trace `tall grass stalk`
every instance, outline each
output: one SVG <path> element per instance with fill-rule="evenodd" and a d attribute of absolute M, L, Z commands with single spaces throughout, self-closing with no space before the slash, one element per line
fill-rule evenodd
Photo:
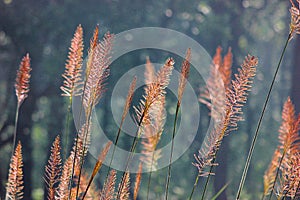
<path fill-rule="evenodd" d="M 173 127 L 172 138 L 171 146 L 171 150 L 169 162 L 167 177 L 165 189 L 166 190 L 165 193 L 165 198 L 166 200 L 168 199 L 168 195 L 169 187 L 171 176 L 172 161 L 174 146 L 174 141 L 176 130 L 177 121 L 178 119 L 178 115 L 180 107 L 180 102 L 178 101 L 177 103 L 175 115 Z"/>
<path fill-rule="evenodd" d="M 69 184 L 69 193 L 68 200 L 72 199 L 71 198 L 71 190 L 72 182 L 74 178 L 75 166 L 76 159 L 78 146 L 79 132 L 77 132 L 75 142 L 75 149 L 74 156 L 72 164 L 71 177 Z M 83 110 L 83 95 L 85 91 L 86 87 L 86 81 L 84 81 L 84 85 L 83 90 L 80 108 L 79 119 L 79 127 L 81 123 L 82 112 Z"/>
<path fill-rule="evenodd" d="M 13 157 L 15 146 L 16 142 L 17 128 L 19 114 L 20 104 L 19 102 L 17 105 L 15 117 L 14 133 L 13 136 L 13 143 L 11 157 Z"/>
<path fill-rule="evenodd" d="M 79 194 L 79 190 L 81 178 L 82 171 L 84 160 L 84 155 L 86 151 L 86 145 L 88 132 L 91 124 L 90 121 L 91 123 L 92 110 L 90 110 L 90 111 L 86 117 L 86 121 L 87 125 L 84 131 L 85 133 L 84 132 L 83 148 L 80 160 L 80 165 L 78 179 L 77 184 L 76 195 L 76 199 L 78 198 Z M 75 155 L 74 157 L 76 158 Z"/>
<path fill-rule="evenodd" d="M 67 114 L 65 128 L 65 138 L 64 143 L 65 141 L 64 150 L 64 159 L 65 161 L 67 157 L 67 153 L 69 144 L 69 134 L 70 118 L 71 111 L 72 101 L 73 103 L 72 99 L 73 99 L 71 95 L 69 98 L 69 99 L 67 111 Z"/>
<path fill-rule="evenodd" d="M 153 152 L 152 157 L 151 163 L 150 170 L 148 178 L 147 189 L 147 195 L 146 196 L 147 200 L 149 199 L 150 187 L 151 183 L 152 171 L 154 159 L 154 152 L 156 151 L 156 147 Z"/>
<path fill-rule="evenodd" d="M 186 86 L 187 80 L 189 76 L 190 68 L 191 52 L 191 48 L 188 48 L 186 52 L 185 58 L 181 66 L 181 73 L 179 78 L 178 93 L 178 97 L 175 115 L 173 127 L 172 140 L 171 146 L 171 150 L 169 162 L 167 178 L 166 185 L 165 198 L 166 200 L 168 199 L 168 195 L 169 187 L 171 176 L 172 161 L 174 146 L 174 141 L 176 130 L 177 123 L 179 111 L 181 104 L 182 99 L 184 91 Z"/>
<path fill-rule="evenodd" d="M 290 32 L 285 43 L 284 47 L 282 52 L 276 69 L 271 83 L 263 107 L 255 132 L 254 137 L 251 144 L 249 152 L 247 158 L 245 166 L 243 172 L 240 182 L 236 197 L 236 200 L 239 200 L 240 198 L 241 192 L 243 188 L 247 174 L 250 164 L 257 139 L 259 131 L 265 112 L 266 108 L 270 98 L 270 95 L 271 93 L 280 67 L 285 53 L 289 42 L 292 37 L 292 33 Z"/>

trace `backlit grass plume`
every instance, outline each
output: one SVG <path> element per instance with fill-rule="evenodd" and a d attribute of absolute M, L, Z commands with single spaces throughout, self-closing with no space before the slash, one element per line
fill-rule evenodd
<path fill-rule="evenodd" d="M 53 200 L 55 199 L 55 195 L 57 191 L 57 186 L 60 181 L 60 177 L 62 168 L 62 162 L 60 154 L 61 147 L 60 146 L 60 138 L 58 135 L 55 139 L 51 148 L 51 152 L 50 157 L 48 161 L 48 163 L 45 168 L 45 177 L 44 179 L 47 186 L 48 193 L 47 195 L 47 199 L 49 200 Z"/>
<path fill-rule="evenodd" d="M 83 100 L 83 106 L 85 110 L 85 114 L 87 126 L 89 127 L 90 125 L 89 123 L 91 119 L 91 113 L 93 109 L 99 101 L 103 94 L 105 90 L 105 82 L 109 75 L 109 66 L 111 57 L 111 53 L 113 42 L 114 34 L 106 33 L 103 38 L 104 39 L 96 44 L 97 40 L 98 34 L 97 28 L 94 34 L 93 38 L 91 41 L 91 45 L 89 55 L 86 72 L 86 78 L 84 86 L 83 97 L 82 102 Z M 81 172 L 83 164 L 83 159 L 81 157 L 80 170 L 77 187 L 77 197 L 78 195 L 79 186 L 80 184 Z M 84 143 L 84 150 L 85 152 L 86 133 L 84 139 L 83 145 Z"/>
<path fill-rule="evenodd" d="M 60 181 L 56 195 L 56 199 L 64 200 L 68 200 L 69 196 L 70 198 L 71 199 L 75 199 L 76 191 L 76 187 L 75 189 L 73 185 L 69 189 L 69 184 L 71 180 L 72 174 L 72 168 L 74 156 L 74 154 L 71 154 L 67 159 L 64 164 L 63 166 L 62 173 L 60 179 Z M 78 160 L 76 159 L 75 169 L 78 169 Z"/>
<path fill-rule="evenodd" d="M 236 130 L 238 121 L 242 121 L 242 109 L 245 104 L 247 100 L 248 93 L 251 87 L 253 78 L 254 78 L 256 71 L 256 67 L 258 63 L 258 59 L 254 56 L 248 55 L 239 69 L 237 74 L 235 74 L 235 78 L 231 82 L 231 86 L 226 90 L 225 94 L 226 96 L 225 101 L 225 105 L 224 109 L 225 113 L 221 117 L 221 121 L 212 129 L 210 134 L 209 134 L 206 146 L 208 147 L 207 150 L 201 150 L 196 158 L 198 158 L 197 161 L 202 161 L 194 164 L 199 170 L 199 174 L 203 174 L 204 167 L 210 166 L 210 169 L 208 173 L 208 176 L 202 198 L 203 200 L 204 198 L 207 187 L 208 182 L 212 172 L 213 165 L 215 165 L 215 160 L 217 156 L 217 153 L 223 140 L 224 136 L 228 135 L 232 130 Z M 197 177 L 195 182 L 199 181 Z"/>
<path fill-rule="evenodd" d="M 156 148 L 160 140 L 163 129 L 164 122 L 165 118 L 165 95 L 160 95 L 150 108 L 148 113 L 146 113 L 145 119 L 148 119 L 148 123 L 142 126 L 142 134 L 144 135 L 145 139 L 142 141 L 143 149 L 142 151 L 143 157 L 141 158 L 146 168 L 147 168 L 151 171 L 156 169 L 157 162 L 160 157 L 160 151 L 157 151 Z M 151 62 L 149 58 L 147 58 L 144 75 L 145 77 L 145 83 L 146 85 L 144 89 L 146 94 L 148 91 L 150 86 L 154 83 L 155 79 L 155 69 Z"/>
<path fill-rule="evenodd" d="M 189 49 L 188 47 L 186 54 L 186 56 L 183 62 L 182 61 L 181 70 L 179 81 L 178 92 L 178 102 L 180 106 L 181 102 L 186 85 L 188 77 L 189 77 L 190 69 L 191 51 L 190 47 Z"/>
<path fill-rule="evenodd" d="M 136 200 L 137 198 L 140 187 L 142 174 L 142 163 L 140 163 L 139 166 L 138 171 L 136 175 L 135 183 L 134 188 L 134 198 L 132 199 Z"/>
<path fill-rule="evenodd" d="M 31 70 L 30 63 L 30 58 L 28 53 L 23 57 L 18 71 L 17 70 L 17 75 L 15 83 L 15 90 L 18 102 L 18 107 L 20 107 L 24 100 L 28 97 L 30 78 L 31 77 L 30 73 L 32 69 Z"/>
<path fill-rule="evenodd" d="M 63 142 L 64 146 L 64 160 L 67 156 L 67 151 L 69 144 L 69 128 L 71 109 L 72 104 L 73 100 L 73 96 L 76 96 L 81 95 L 82 91 L 82 81 L 81 76 L 83 60 L 83 30 L 81 26 L 82 25 L 78 25 L 71 41 L 71 45 L 69 49 L 68 58 L 65 65 L 65 71 L 63 75 L 61 76 L 64 78 L 63 85 L 59 88 L 63 91 L 62 96 L 66 96 L 69 97 L 65 128 L 64 133 L 64 138 Z"/>
<path fill-rule="evenodd" d="M 141 153 L 143 154 L 142 158 L 141 158 L 146 168 L 147 168 L 151 171 L 153 170 L 155 171 L 157 167 L 157 163 L 159 159 L 161 156 L 161 150 L 157 150 L 157 146 L 161 138 L 164 129 L 165 111 L 165 97 L 163 96 L 161 97 L 160 97 L 159 101 L 154 103 L 153 105 L 154 105 L 152 109 L 150 109 L 150 115 L 149 117 L 151 121 L 151 124 L 146 125 L 142 127 L 143 130 L 144 140 L 141 142 L 143 146 L 143 149 Z"/>
<path fill-rule="evenodd" d="M 150 122 L 141 127 L 144 138 L 143 142 L 142 140 L 143 149 L 141 153 L 144 155 L 141 158 L 141 159 L 147 169 L 150 170 L 148 178 L 147 195 L 148 200 L 150 189 L 152 171 L 155 171 L 156 169 L 158 159 L 161 157 L 161 150 L 156 149 L 162 135 L 165 117 L 165 96 L 163 95 L 156 100 L 150 108 L 149 111 L 145 117 Z M 148 56 L 147 58 L 145 68 L 145 74 L 144 72 L 145 82 L 146 86 L 144 88 L 146 94 L 151 84 L 153 84 L 155 80 L 155 69 L 150 60 Z"/>
<path fill-rule="evenodd" d="M 130 188 L 130 174 L 129 172 L 125 172 L 123 175 L 123 176 L 118 188 L 118 194 L 117 199 L 122 200 L 129 200 Z"/>
<path fill-rule="evenodd" d="M 273 155 L 273 157 L 269 165 L 267 170 L 266 170 L 263 178 L 264 180 L 264 188 L 262 200 L 265 196 L 269 195 L 273 187 L 276 175 L 277 170 L 279 165 L 279 160 L 281 156 L 279 151 L 280 150 L 276 149 Z"/>
<path fill-rule="evenodd" d="M 218 125 L 212 129 L 210 134 L 204 142 L 203 148 L 199 150 L 198 155 L 194 155 L 196 162 L 192 164 L 197 167 L 198 173 L 190 196 L 190 200 L 197 185 L 200 176 L 208 176 L 212 175 L 212 168 L 214 164 L 214 159 L 222 140 L 228 125 L 228 122 L 230 110 L 230 105 L 228 108 L 228 115 L 225 121 L 224 115 L 224 111 L 226 108 L 227 98 L 227 94 L 229 92 L 231 81 L 232 55 L 230 47 L 223 60 L 221 53 L 222 53 L 222 48 L 219 46 L 216 50 L 212 63 L 210 67 L 210 75 L 207 81 L 207 86 L 201 91 L 203 91 L 200 95 L 199 101 L 207 106 L 211 113 L 210 113 L 213 120 Z M 211 167 L 209 171 L 205 171 L 207 166 Z M 209 176 L 206 183 L 208 185 Z M 224 125 L 224 128 L 221 126 Z"/>
<path fill-rule="evenodd" d="M 149 113 L 148 113 L 150 108 L 157 99 L 158 101 L 160 97 L 165 95 L 165 89 L 169 83 L 170 79 L 169 78 L 172 72 L 174 63 L 175 63 L 173 59 L 172 58 L 168 58 L 165 63 L 163 67 L 158 71 L 153 82 L 145 88 L 145 94 L 140 102 L 139 106 L 135 108 L 137 118 L 138 126 L 142 124 L 150 124 L 149 117 Z"/>
<path fill-rule="evenodd" d="M 83 90 L 81 98 L 82 103 L 81 104 L 80 108 L 79 121 L 81 121 L 82 115 L 83 117 L 82 112 L 84 108 L 83 101 L 84 95 L 86 90 L 87 80 L 88 79 L 91 66 L 95 49 L 98 43 L 99 28 L 97 25 L 94 31 L 93 36 L 90 41 L 90 47 L 88 51 L 88 57 L 85 72 L 85 80 L 83 86 Z M 73 159 L 72 170 L 71 174 L 71 178 L 70 180 L 73 180 L 74 176 L 75 166 L 76 158 L 78 157 L 77 154 L 79 152 L 77 152 L 79 137 L 79 133 L 76 134 L 75 144 L 73 148 L 73 151 L 75 148 Z M 86 125 L 88 120 L 89 123 L 89 121 L 88 116 L 86 116 Z M 81 134 L 86 134 L 85 138 L 88 138 L 88 135 L 86 135 L 90 133 L 83 133 Z M 71 181 L 70 182 L 69 188 L 70 186 L 71 188 Z M 84 142 L 84 138 L 83 136 L 83 140 Z M 70 194 L 68 195 L 71 195 L 71 191 Z"/>
<path fill-rule="evenodd" d="M 297 172 L 298 168 L 299 152 L 300 137 L 299 135 L 300 123 L 300 115 L 296 116 L 295 112 L 295 108 L 290 98 L 288 98 L 285 103 L 283 108 L 282 115 L 282 123 L 279 129 L 279 143 L 278 150 L 279 154 L 280 152 L 278 165 L 276 170 L 276 174 L 274 178 L 270 196 L 269 195 L 269 199 L 271 199 L 276 182 L 281 169 L 282 175 L 282 180 L 280 184 L 279 191 L 279 197 L 287 196 L 291 196 L 291 194 L 295 194 L 296 192 L 300 177 L 299 178 Z"/>
<path fill-rule="evenodd" d="M 153 82 L 145 87 L 145 94 L 137 107 L 134 107 L 136 115 L 137 130 L 133 141 L 130 149 L 130 153 L 125 165 L 125 169 L 123 174 L 119 188 L 123 188 L 125 183 L 125 173 L 127 172 L 129 164 L 130 163 L 137 144 L 141 136 L 142 132 L 142 127 L 144 127 L 151 124 L 150 113 L 151 108 L 155 107 L 155 103 L 160 101 L 161 97 L 165 96 L 166 92 L 165 90 L 168 85 L 170 80 L 170 76 L 174 67 L 174 63 L 175 63 L 173 58 L 168 58 L 164 64 L 161 68 L 156 74 Z M 117 194 L 117 199 L 119 199 L 121 195 L 120 189 Z"/>
<path fill-rule="evenodd" d="M 105 89 L 104 85 L 105 81 L 109 75 L 109 67 L 111 56 L 111 52 L 114 35 L 109 33 L 106 33 L 102 41 L 97 44 L 93 49 L 93 46 L 90 55 L 91 59 L 90 64 L 87 69 L 88 70 L 86 83 L 86 87 L 84 93 L 83 103 L 86 113 L 90 113 L 93 108 L 99 101 L 102 96 Z"/>
<path fill-rule="evenodd" d="M 13 154 L 16 143 L 17 130 L 18 120 L 20 107 L 25 99 L 28 97 L 30 78 L 31 77 L 30 73 L 32 69 L 31 70 L 30 63 L 30 58 L 28 53 L 23 57 L 18 70 L 17 72 L 17 76 L 15 82 L 15 90 L 17 98 L 17 104 L 15 118 L 15 122 L 13 139 L 13 143 L 11 156 L 12 158 Z"/>
<path fill-rule="evenodd" d="M 116 194 L 115 193 L 116 178 L 116 174 L 117 174 L 116 170 L 112 170 L 109 172 L 109 176 L 108 176 L 102 189 L 100 195 L 100 200 L 114 200 Z"/>
<path fill-rule="evenodd" d="M 299 199 L 300 197 L 300 187 L 299 189 L 300 183 L 300 152 L 298 151 L 297 153 L 293 153 L 290 157 L 283 162 L 282 169 L 282 176 L 279 189 L 278 190 L 279 192 L 278 197 L 282 199 L 287 198 L 295 199 Z"/>
<path fill-rule="evenodd" d="M 71 45 L 70 47 L 67 61 L 65 65 L 65 71 L 63 75 L 62 75 L 64 79 L 63 84 L 61 87 L 62 92 L 63 91 L 62 95 L 65 96 L 69 96 L 71 99 L 73 95 L 74 96 L 80 95 L 80 90 L 83 88 L 79 87 L 82 83 L 81 75 L 83 59 L 83 30 L 80 24 L 77 28 L 71 41 Z"/>
<path fill-rule="evenodd" d="M 296 34 L 300 34 L 300 1 L 298 0 L 296 0 L 296 1 L 298 5 L 297 7 L 294 2 L 292 1 L 294 0 L 290 0 L 290 1 L 292 5 L 290 9 L 291 18 L 290 27 L 290 33 L 291 37 L 290 39 Z"/>
<path fill-rule="evenodd" d="M 227 53 L 223 60 L 221 53 L 223 49 L 219 46 L 216 50 L 216 53 L 213 58 L 213 62 L 210 68 L 210 75 L 207 81 L 207 86 L 203 90 L 200 95 L 199 101 L 207 106 L 210 111 L 211 116 L 215 122 L 221 121 L 222 116 L 224 113 L 224 109 L 226 102 L 226 92 L 230 86 L 231 82 L 231 78 L 232 58 L 231 48 L 229 48 Z"/>
<path fill-rule="evenodd" d="M 9 170 L 8 181 L 6 188 L 6 195 L 5 200 L 18 200 L 23 198 L 23 187 L 24 189 L 23 183 L 24 185 L 23 178 L 23 171 L 22 166 L 23 168 L 22 147 L 20 142 L 19 142 L 16 148 L 13 156 L 11 159 L 11 161 Z"/>

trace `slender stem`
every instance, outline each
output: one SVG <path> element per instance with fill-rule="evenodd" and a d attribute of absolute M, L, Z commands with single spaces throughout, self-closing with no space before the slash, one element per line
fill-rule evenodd
<path fill-rule="evenodd" d="M 192 191 L 189 197 L 189 200 L 191 200 L 194 193 L 196 187 L 198 183 L 200 177 L 200 173 L 199 172 L 195 180 Z"/>
<path fill-rule="evenodd" d="M 241 192 L 243 188 L 247 174 L 249 168 L 253 153 L 254 149 L 257 139 L 260 127 L 265 113 L 266 107 L 270 98 L 270 95 L 272 91 L 278 72 L 284 56 L 287 46 L 291 37 L 292 37 L 291 33 L 290 33 L 286 41 L 285 45 L 281 54 L 280 59 L 273 77 L 267 96 L 265 101 L 263 107 L 256 129 L 254 137 L 252 141 L 251 145 L 246 162 L 243 172 L 240 182 L 236 197 L 237 200 L 241 199 L 240 198 Z"/>
<path fill-rule="evenodd" d="M 202 195 L 201 200 L 204 200 L 205 195 L 207 190 L 209 181 L 212 173 L 214 164 L 216 159 L 216 156 L 218 151 L 217 151 L 215 156 L 213 160 L 212 161 L 212 165 L 210 166 L 210 170 L 207 178 L 205 183 L 204 190 Z"/>
<path fill-rule="evenodd" d="M 77 154 L 78 142 L 79 136 L 79 132 L 77 132 L 75 142 L 75 149 L 73 161 L 72 165 L 72 169 L 71 178 L 69 182 L 69 193 L 68 200 L 72 199 L 71 198 L 71 190 L 73 179 L 74 179 L 75 165 Z M 81 120 L 83 108 L 83 100 L 86 86 L 86 82 L 85 80 L 84 87 L 81 99 L 81 103 L 79 117 L 79 127 L 81 124 Z"/>
<path fill-rule="evenodd" d="M 125 179 L 125 173 L 126 173 L 129 166 L 129 164 L 132 158 L 133 154 L 135 151 L 135 149 L 139 139 L 140 139 L 141 131 L 140 133 L 141 129 L 141 126 L 144 118 L 145 116 L 146 110 L 145 108 L 141 116 L 140 120 L 138 124 L 137 130 L 132 144 L 130 149 L 130 153 L 128 158 L 126 162 L 125 169 L 122 176 L 120 186 L 121 189 L 123 187 L 125 182 L 124 183 Z M 120 199 L 120 189 L 117 194 L 117 198 L 116 198 L 117 200 Z"/>
<path fill-rule="evenodd" d="M 222 193 L 226 188 L 227 186 L 228 188 L 228 184 L 229 185 L 231 181 L 230 181 L 224 185 L 217 193 L 217 194 L 214 195 L 211 200 L 216 200 Z"/>
<path fill-rule="evenodd" d="M 70 96 L 69 101 L 69 102 L 67 110 L 67 115 L 65 129 L 65 138 L 64 153 L 64 160 L 66 160 L 67 154 L 68 144 L 69 146 L 68 142 L 69 144 L 68 138 L 69 140 L 69 128 L 70 116 L 71 110 L 72 100 L 72 96 Z"/>
<path fill-rule="evenodd" d="M 90 123 L 92 114 L 92 109 L 91 109 L 90 109 L 87 116 L 86 117 L 86 121 L 87 125 L 85 129 L 84 128 L 84 133 L 83 148 L 82 153 L 80 159 L 80 168 L 78 177 L 76 193 L 76 199 L 77 199 L 79 194 L 79 190 L 81 178 L 82 171 L 84 159 L 84 155 L 86 150 L 86 144 L 88 132 L 90 127 Z M 92 108 L 93 108 L 94 103 L 91 107 Z"/>
<path fill-rule="evenodd" d="M 211 174 L 212 176 L 213 167 L 214 167 L 217 156 L 219 149 L 220 148 L 216 148 L 214 156 L 211 162 L 210 168 L 203 192 L 202 197 L 201 199 L 203 200 L 205 196 L 206 191 L 208 187 L 207 188 L 210 178 Z M 218 147 L 219 146 L 221 146 L 222 140 L 226 131 L 226 130 L 228 126 L 228 124 L 225 124 L 223 127 L 223 128 L 220 135 L 221 136 L 217 143 L 219 143 Z M 200 172 L 199 170 L 198 175 L 194 183 L 194 185 L 191 193 L 189 199 L 191 200 L 195 189 L 198 183 L 199 178 L 201 173 L 201 170 Z M 229 112 L 230 111 L 225 112 L 228 114 Z"/>
<path fill-rule="evenodd" d="M 156 149 L 156 145 L 152 155 L 151 162 L 150 170 L 148 179 L 147 194 L 147 200 L 149 199 L 149 195 L 151 182 L 152 171 L 154 159 L 154 153 Z M 158 132 L 157 134 L 159 134 Z"/>
<path fill-rule="evenodd" d="M 149 195 L 151 182 L 152 170 L 152 165 L 151 163 L 151 167 L 150 170 L 151 168 L 148 178 L 147 194 L 147 200 L 149 200 Z"/>
<path fill-rule="evenodd" d="M 216 159 L 220 148 L 219 147 L 221 146 L 223 138 L 227 129 L 228 125 L 229 124 L 225 123 L 222 128 L 219 140 L 215 143 L 218 143 L 217 147 L 215 151 L 215 153 L 210 164 L 210 168 L 207 179 L 205 185 L 204 190 L 202 196 L 202 200 L 204 199 L 206 191 L 208 187 L 207 188 L 210 178 L 210 177 L 212 174 L 213 168 L 215 164 Z M 198 177 L 197 177 L 194 184 L 190 197 L 191 200 L 193 195 L 193 194 L 198 182 Z M 200 176 L 201 172 L 200 170 L 198 173 L 198 176 Z M 227 116 L 229 113 L 229 111 L 227 111 L 226 114 Z"/>
<path fill-rule="evenodd" d="M 281 158 L 276 172 L 276 176 L 275 176 L 273 185 L 271 190 L 271 194 L 269 196 L 269 200 L 271 200 L 275 186 L 277 178 L 278 178 L 280 168 L 284 157 L 286 153 L 286 149 L 285 151 L 284 149 L 283 154 Z"/>
<path fill-rule="evenodd" d="M 17 130 L 18 119 L 19 113 L 20 103 L 17 104 L 17 105 L 15 117 L 15 123 L 14 130 L 13 141 L 12 152 L 11 157 L 13 157 L 15 146 L 16 142 Z"/>
<path fill-rule="evenodd" d="M 118 129 L 117 136 L 115 140 L 112 154 L 108 169 L 106 177 L 105 181 L 107 178 L 108 178 L 111 167 L 115 152 L 118 142 L 121 130 L 124 120 L 122 118 L 120 125 Z"/>
<path fill-rule="evenodd" d="M 78 142 L 79 136 L 79 132 L 77 132 L 75 142 L 75 149 L 73 161 L 72 166 L 71 180 L 69 182 L 69 193 L 68 200 L 72 199 L 71 198 L 71 188 L 74 177 L 75 167 L 76 158 L 77 154 Z M 88 75 L 86 75 L 84 83 L 83 90 L 81 97 L 81 102 L 79 115 L 79 119 L 78 121 L 80 127 L 81 125 L 81 120 L 83 108 L 84 95 L 86 90 L 87 81 Z"/>
<path fill-rule="evenodd" d="M 171 152 L 169 162 L 167 178 L 166 185 L 165 198 L 166 200 L 168 199 L 169 183 L 170 185 L 171 173 L 172 161 L 174 146 L 174 140 L 176 131 L 176 127 L 178 116 L 178 114 L 180 106 L 180 102 L 178 100 L 177 104 L 175 116 L 173 128 L 172 139 L 171 148 Z"/>
<path fill-rule="evenodd" d="M 120 188 L 122 188 L 124 186 L 125 182 L 125 174 L 128 170 L 129 164 L 133 156 L 134 151 L 135 153 L 136 146 L 138 142 L 138 141 L 140 138 L 140 130 L 142 129 L 138 128 L 136 135 L 136 136 L 133 141 L 130 151 L 130 153 L 125 166 L 125 170 L 124 171 L 121 179 Z M 117 198 L 116 198 L 117 200 L 120 199 L 121 191 L 119 190 L 117 194 Z"/>

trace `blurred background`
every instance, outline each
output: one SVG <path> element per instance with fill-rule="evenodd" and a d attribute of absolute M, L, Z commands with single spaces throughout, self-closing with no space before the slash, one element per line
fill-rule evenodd
<path fill-rule="evenodd" d="M 77 25 L 81 24 L 84 29 L 85 56 L 94 27 L 99 23 L 101 35 L 108 31 L 116 33 L 134 28 L 151 26 L 169 28 L 186 34 L 201 44 L 213 56 L 218 45 L 222 45 L 224 54 L 230 46 L 234 56 L 233 73 L 248 53 L 259 57 L 259 65 L 257 75 L 244 112 L 245 121 L 238 124 L 240 129 L 226 137 L 218 158 L 219 165 L 216 169 L 217 176 L 213 178 L 209 195 L 214 194 L 227 183 L 231 183 L 218 199 L 233 199 L 237 189 L 248 151 L 269 85 L 289 31 L 289 12 L 290 2 L 286 0 L 191 0 L 187 1 L 173 0 L 85 0 L 29 0 L 25 1 L 13 0 L 0 0 L 0 160 L 0 198 L 4 197 L 11 149 L 16 103 L 14 84 L 17 68 L 22 57 L 29 51 L 33 69 L 29 96 L 22 106 L 18 127 L 18 140 L 22 140 L 23 146 L 25 187 L 24 192 L 24 199 L 44 199 L 43 173 L 50 147 L 56 135 L 63 132 L 67 107 L 67 101 L 61 95 L 62 73 L 72 37 Z M 300 86 L 298 82 L 300 75 L 300 37 L 295 37 L 288 47 L 267 109 L 243 192 L 242 199 L 258 199 L 263 191 L 263 174 L 268 165 L 277 143 L 278 130 L 281 120 L 281 111 L 284 102 L 290 94 L 298 112 L 300 111 Z M 208 110 L 201 104 L 201 122 L 197 136 L 190 149 L 178 160 L 174 163 L 170 189 L 171 199 L 185 199 L 190 193 L 198 170 L 192 165 L 193 155 L 201 146 L 204 131 L 209 119 Z M 105 133 L 115 133 L 117 128 L 111 114 L 109 95 L 113 84 L 132 66 L 144 64 L 147 51 L 137 51 L 125 56 L 112 66 L 112 76 L 108 79 L 107 93 L 100 102 L 101 106 L 99 120 Z M 159 199 L 164 196 L 166 168 L 152 174 L 151 199 Z M 162 62 L 170 55 L 166 52 L 150 52 L 150 58 L 156 62 Z M 145 199 L 147 183 L 147 176 L 145 173 L 139 199 Z M 172 121 L 172 112 L 176 106 L 176 99 L 171 97 L 167 109 Z M 86 166 L 95 164 L 95 159 L 90 156 Z M 96 183 L 101 187 L 103 180 L 100 173 Z M 204 178 L 200 183 L 195 196 L 201 192 Z M 202 86 L 200 80 L 190 80 Z"/>

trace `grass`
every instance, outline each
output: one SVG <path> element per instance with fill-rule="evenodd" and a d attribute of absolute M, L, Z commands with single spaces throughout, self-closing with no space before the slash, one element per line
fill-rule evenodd
<path fill-rule="evenodd" d="M 85 160 L 90 146 L 91 132 L 92 111 L 105 92 L 106 79 L 109 75 L 109 66 L 114 38 L 113 34 L 108 33 L 99 41 L 99 31 L 97 26 L 90 42 L 86 67 L 84 73 L 82 69 L 83 61 L 83 30 L 80 24 L 76 30 L 72 40 L 70 50 L 63 75 L 64 81 L 61 87 L 64 96 L 69 97 L 69 105 L 66 115 L 67 120 L 64 135 L 58 135 L 53 143 L 44 176 L 47 194 L 47 199 L 100 199 L 104 200 L 117 199 L 123 200 L 130 199 L 138 199 L 143 174 L 142 169 L 150 169 L 147 184 L 147 199 L 149 199 L 152 170 L 156 168 L 161 155 L 159 151 L 154 154 L 161 139 L 165 133 L 164 127 L 166 99 L 166 92 L 175 63 L 174 58 L 168 58 L 160 69 L 156 72 L 148 58 L 146 66 L 144 95 L 140 100 L 139 105 L 135 107 L 136 129 L 136 136 L 133 141 L 123 174 L 111 168 L 112 161 L 115 154 L 115 147 L 113 147 L 109 168 L 101 189 L 94 182 L 95 176 L 100 171 L 113 142 L 107 143 L 100 154 L 90 175 L 84 167 Z M 210 76 L 200 95 L 199 101 L 210 109 L 211 118 L 215 123 L 214 128 L 210 130 L 205 146 L 195 156 L 195 161 L 193 165 L 197 168 L 198 172 L 190 194 L 187 198 L 192 199 L 207 199 L 208 187 L 211 176 L 216 175 L 213 169 L 217 166 L 216 159 L 224 138 L 238 129 L 238 122 L 242 120 L 243 110 L 255 76 L 258 63 L 258 59 L 251 55 L 247 55 L 237 73 L 232 76 L 232 53 L 230 47 L 226 55 L 222 58 L 222 48 L 218 47 L 211 66 Z M 279 129 L 279 143 L 269 167 L 266 171 L 264 177 L 264 191 L 261 199 L 292 199 L 300 199 L 300 139 L 299 135 L 300 123 L 300 116 L 296 112 L 291 99 L 287 98 L 282 110 L 282 123 Z M 22 143 L 27 141 L 16 141 L 18 120 L 22 104 L 27 97 L 29 92 L 30 66 L 29 53 L 22 60 L 18 71 L 15 85 L 17 100 L 13 146 L 6 190 L 6 199 L 22 199 L 24 186 L 23 176 Z M 300 33 L 300 10 L 291 0 L 291 16 L 290 31 L 270 86 L 251 145 L 237 192 L 236 199 L 241 199 L 241 195 L 251 160 L 261 124 L 279 68 L 288 45 L 294 35 Z M 181 66 L 181 72 L 178 88 L 178 99 L 171 137 L 171 151 L 168 168 L 166 172 L 165 193 L 165 199 L 170 199 L 169 194 L 172 170 L 172 159 L 174 151 L 174 141 L 181 102 L 190 69 L 189 63 L 193 50 L 188 48 L 186 56 Z M 82 100 L 80 115 L 85 121 L 76 135 L 72 148 L 67 155 L 68 139 L 61 143 L 61 138 L 68 138 L 72 98 L 74 96 L 80 96 Z M 137 78 L 135 77 L 130 86 L 120 125 L 114 145 L 118 144 L 125 117 L 130 109 Z M 139 172 L 135 175 L 129 172 L 129 166 L 139 143 L 141 145 L 143 157 L 139 162 Z M 206 177 L 203 191 L 201 196 L 194 197 L 200 177 Z M 229 186 L 228 182 L 223 188 L 214 195 L 212 199 L 216 199 Z M 61 153 L 62 148 L 64 153 L 61 159 Z M 141 141 L 142 135 L 147 137 Z"/>

